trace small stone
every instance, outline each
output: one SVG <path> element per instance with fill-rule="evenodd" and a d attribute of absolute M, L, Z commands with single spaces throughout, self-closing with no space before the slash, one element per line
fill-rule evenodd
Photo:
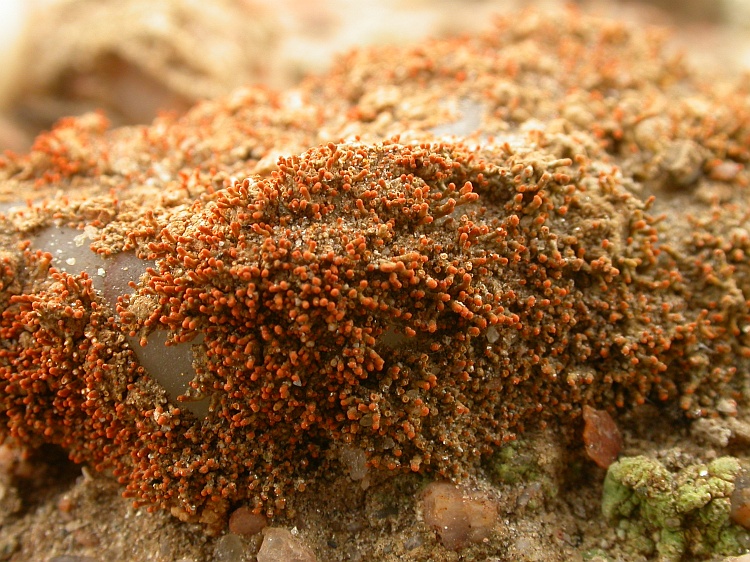
<path fill-rule="evenodd" d="M 71 496 L 70 494 L 63 494 L 59 499 L 57 505 L 59 510 L 64 513 L 69 513 L 75 508 L 76 504 L 75 500 Z"/>
<path fill-rule="evenodd" d="M 701 418 L 692 422 L 691 429 L 691 436 L 701 442 L 716 447 L 723 448 L 728 446 L 733 436 L 733 432 L 725 420 L 716 418 Z"/>
<path fill-rule="evenodd" d="M 705 159 L 706 155 L 706 150 L 694 141 L 687 139 L 681 139 L 667 143 L 663 155 L 661 165 L 662 169 L 668 174 L 671 181 L 678 186 L 687 186 L 691 185 L 700 177 Z"/>
<path fill-rule="evenodd" d="M 604 410 L 597 410 L 585 404 L 583 408 L 583 417 L 585 424 L 583 432 L 583 438 L 587 455 L 600 467 L 606 469 L 616 460 L 622 447 L 622 439 L 619 429 L 608 412 Z"/>
<path fill-rule="evenodd" d="M 437 533 L 441 543 L 450 550 L 459 550 L 471 543 L 481 542 L 489 537 L 497 519 L 497 506 L 492 502 L 484 498 L 473 497 L 454 484 L 446 482 L 433 482 L 426 487 L 423 493 L 423 514 L 425 523 L 433 528 Z"/>
<path fill-rule="evenodd" d="M 214 549 L 214 560 L 217 562 L 241 562 L 244 558 L 244 554 L 246 549 L 241 537 L 235 534 L 229 533 L 217 540 Z"/>
<path fill-rule="evenodd" d="M 367 458 L 363 450 L 351 447 L 346 447 L 341 450 L 339 458 L 344 466 L 346 467 L 350 477 L 354 481 L 358 481 L 364 479 L 367 474 L 367 466 L 366 464 Z"/>
<path fill-rule="evenodd" d="M 714 180 L 721 181 L 730 182 L 734 180 L 742 169 L 742 164 L 730 161 L 720 161 L 711 167 L 709 177 Z"/>
<path fill-rule="evenodd" d="M 729 416 L 737 416 L 737 402 L 733 399 L 725 397 L 719 400 L 717 404 L 717 409 L 720 413 L 725 414 Z"/>
<path fill-rule="evenodd" d="M 99 537 L 92 531 L 84 528 L 80 528 L 73 531 L 72 535 L 76 543 L 81 546 L 91 548 L 99 546 L 100 542 Z"/>
<path fill-rule="evenodd" d="M 413 550 L 419 547 L 423 544 L 422 538 L 419 534 L 415 534 L 405 540 L 403 544 L 404 545 L 404 549 L 408 551 Z"/>
<path fill-rule="evenodd" d="M 257 556 L 257 562 L 316 562 L 317 558 L 310 548 L 305 545 L 300 539 L 296 537 L 287 529 L 274 527 L 266 527 L 263 531 L 264 538 Z"/>
<path fill-rule="evenodd" d="M 229 527 L 230 533 L 245 536 L 251 536 L 261 532 L 263 528 L 267 526 L 267 521 L 266 517 L 260 514 L 253 513 L 249 508 L 244 506 L 235 510 L 230 517 L 229 522 Z"/>
<path fill-rule="evenodd" d="M 738 476 L 735 481 L 735 487 L 730 499 L 730 518 L 736 523 L 747 529 L 750 529 L 750 476 L 744 473 Z"/>

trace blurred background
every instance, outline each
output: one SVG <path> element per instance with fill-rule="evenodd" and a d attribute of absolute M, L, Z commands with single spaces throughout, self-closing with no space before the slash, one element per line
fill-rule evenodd
<path fill-rule="evenodd" d="M 534 5 L 543 11 L 564 5 L 562 0 L 245 0 L 9 0 L 0 0 L 0 150 L 26 151 L 36 135 L 62 117 L 102 108 L 113 125 L 149 123 L 159 111 L 183 112 L 200 99 L 219 96 L 245 84 L 266 84 L 277 89 L 292 86 L 308 73 L 324 71 L 335 54 L 359 45 L 389 43 L 414 44 L 428 36 L 440 37 L 477 32 L 489 27 L 493 14 L 504 13 Z M 631 21 L 674 26 L 673 47 L 686 50 L 691 64 L 735 76 L 750 69 L 750 0 L 577 0 L 585 11 Z"/>

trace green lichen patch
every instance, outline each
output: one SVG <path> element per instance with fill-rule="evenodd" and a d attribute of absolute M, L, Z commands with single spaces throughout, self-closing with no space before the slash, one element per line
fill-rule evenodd
<path fill-rule="evenodd" d="M 691 559 L 707 559 L 711 554 L 736 555 L 745 551 L 743 547 L 747 539 L 747 531 L 732 522 L 729 517 L 730 501 L 735 479 L 741 470 L 740 461 L 731 457 L 723 457 L 706 464 L 694 464 L 674 473 L 657 460 L 643 456 L 622 458 L 609 468 L 604 484 L 602 510 L 606 519 L 617 528 L 618 537 L 625 542 L 629 550 L 666 561 L 678 561 L 689 555 Z"/>
<path fill-rule="evenodd" d="M 540 479 L 540 468 L 533 452 L 520 441 L 515 441 L 500 448 L 487 460 L 486 467 L 492 479 L 499 484 L 513 485 L 522 482 L 534 481 Z"/>

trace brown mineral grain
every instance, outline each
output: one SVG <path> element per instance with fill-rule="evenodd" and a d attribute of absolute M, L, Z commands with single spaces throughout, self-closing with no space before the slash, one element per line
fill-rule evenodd
<path fill-rule="evenodd" d="M 605 410 L 597 410 L 585 404 L 582 410 L 582 414 L 584 422 L 583 437 L 586 454 L 600 467 L 606 469 L 616 460 L 622 447 L 622 438 L 619 429 L 609 413 Z"/>
<path fill-rule="evenodd" d="M 243 506 L 235 510 L 230 516 L 228 526 L 230 532 L 239 535 L 248 536 L 260 533 L 267 524 L 267 519 L 262 515 L 254 513 L 248 508 Z"/>

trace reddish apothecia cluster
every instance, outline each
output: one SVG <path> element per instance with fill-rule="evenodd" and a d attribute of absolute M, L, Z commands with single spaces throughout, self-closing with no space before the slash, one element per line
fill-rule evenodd
<path fill-rule="evenodd" d="M 15 298 L 4 316 L 3 337 L 19 344 L 3 353 L 3 409 L 13 436 L 35 430 L 73 450 L 75 458 L 113 466 L 133 496 L 210 517 L 223 513 L 231 502 L 247 499 L 271 513 L 283 506 L 284 493 L 329 462 L 333 442 L 365 449 L 371 467 L 460 473 L 481 452 L 510 438 L 526 424 L 578 412 L 582 404 L 621 405 L 676 396 L 692 376 L 688 359 L 699 345 L 710 344 L 712 362 L 726 366 L 719 345 L 729 345 L 721 329 L 679 297 L 680 275 L 673 260 L 658 247 L 653 221 L 634 198 L 601 188 L 586 190 L 586 173 L 569 160 L 513 155 L 502 148 L 479 155 L 459 146 L 345 145 L 325 146 L 283 161 L 269 179 L 246 180 L 193 204 L 192 220 L 155 229 L 148 221 L 130 234 L 130 242 L 161 263 L 138 292 L 137 311 L 126 300 L 119 308 L 123 323 L 145 336 L 149 330 L 169 328 L 179 342 L 204 334 L 193 394 L 211 396 L 214 412 L 197 421 L 166 400 L 145 400 L 153 384 L 126 369 L 124 377 L 107 375 L 127 364 L 119 351 L 82 337 L 89 330 L 115 329 L 114 320 L 100 317 L 88 283 L 61 274 L 55 297 Z"/>
<path fill-rule="evenodd" d="M 529 19 L 524 34 L 509 25 L 500 29 L 509 49 L 504 53 L 496 37 L 440 43 L 408 52 L 403 67 L 414 71 L 390 79 L 398 95 L 375 96 L 378 62 L 373 55 L 350 55 L 327 78 L 309 81 L 293 101 L 258 89 L 200 106 L 184 119 L 100 137 L 100 120 L 69 122 L 38 143 L 33 154 L 0 162 L 5 185 L 45 190 L 48 180 L 70 190 L 70 201 L 54 201 L 1 222 L 0 412 L 8 435 L 29 444 L 61 443 L 75 460 L 114 470 L 131 496 L 213 524 L 240 501 L 271 514 L 282 508 L 288 492 L 338 462 L 340 446 L 365 450 L 370 467 L 461 475 L 479 455 L 530 425 L 579 417 L 583 405 L 613 408 L 674 398 L 692 416 L 709 414 L 720 396 L 733 395 L 735 371 L 747 361 L 747 235 L 739 206 L 716 206 L 718 219 L 664 241 L 647 195 L 640 201 L 634 177 L 657 192 L 684 195 L 705 172 L 737 189 L 726 197 L 742 199 L 744 175 L 732 166 L 748 160 L 746 125 L 730 124 L 718 108 L 709 119 L 692 106 L 654 123 L 660 90 L 683 75 L 646 57 L 643 45 L 622 30 L 569 19 L 567 42 L 545 31 L 551 23 Z M 48 274 L 50 256 L 30 248 L 30 232 L 55 220 L 100 228 L 94 247 L 104 255 L 133 250 L 158 264 L 114 310 L 97 295 L 86 275 Z M 146 338 L 152 330 L 169 330 L 174 342 L 194 342 L 197 374 L 187 397 L 210 397 L 212 412 L 198 420 L 140 370 L 125 340 L 130 332 Z M 436 107 L 443 98 L 484 100 L 486 126 L 499 136 L 477 149 L 458 142 L 417 144 L 408 138 L 430 139 L 436 113 L 393 104 L 426 96 Z M 520 133 L 517 125 L 535 115 L 550 120 L 549 135 Z M 514 64 L 531 45 L 551 49 L 552 67 L 533 52 L 527 66 Z M 360 141 L 323 143 L 328 123 L 333 131 L 363 133 Z M 598 68 L 578 58 L 593 43 L 609 62 Z M 373 141 L 394 125 L 407 131 L 401 141 Z M 590 77 L 589 90 L 570 88 L 571 76 Z M 558 84 L 560 102 L 533 92 Z M 643 132 L 644 125 L 666 132 L 657 141 Z M 289 156 L 269 165 L 270 156 L 281 149 Z M 630 177 L 611 165 L 618 158 Z M 617 73 L 634 60 L 643 65 Z M 510 91 L 517 82 L 528 96 Z"/>

